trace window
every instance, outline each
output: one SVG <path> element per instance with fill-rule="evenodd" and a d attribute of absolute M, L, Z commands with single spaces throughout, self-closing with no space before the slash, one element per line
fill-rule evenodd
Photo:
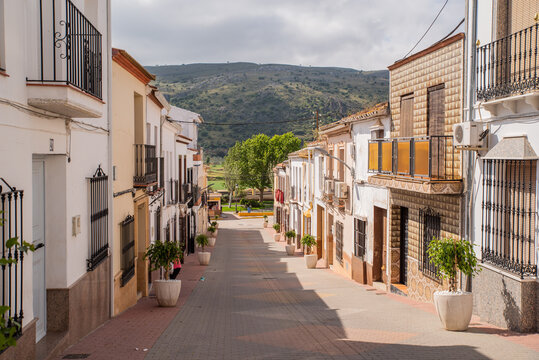
<path fill-rule="evenodd" d="M 444 135 L 445 113 L 445 93 L 444 84 L 441 84 L 428 88 L 427 92 L 428 96 L 428 111 L 427 115 L 428 129 L 428 136 Z"/>
<path fill-rule="evenodd" d="M 319 190 L 322 191 L 324 190 L 324 158 L 321 156 L 319 156 L 318 161 L 319 162 L 318 166 L 319 184 Z"/>
<path fill-rule="evenodd" d="M 166 227 L 165 230 L 165 241 L 169 241 L 170 243 L 171 239 L 170 222 L 171 221 L 167 221 Z"/>
<path fill-rule="evenodd" d="M 419 211 L 420 223 L 420 240 L 419 263 L 419 267 L 423 274 L 440 283 L 441 281 L 437 274 L 437 267 L 430 262 L 430 258 L 427 251 L 432 240 L 440 237 L 441 217 L 431 209 L 427 208 Z"/>
<path fill-rule="evenodd" d="M 413 137 L 413 107 L 414 101 L 413 94 L 401 97 L 400 122 L 400 137 Z"/>
<path fill-rule="evenodd" d="M 344 181 L 344 163 L 339 161 L 338 164 L 338 175 L 339 181 Z M 342 148 L 339 148 L 339 154 L 338 158 L 343 161 L 345 161 L 345 152 L 344 147 L 340 147 Z"/>
<path fill-rule="evenodd" d="M 134 229 L 134 216 L 128 215 L 125 220 L 121 224 L 121 268 L 122 272 L 121 281 L 121 287 L 125 286 L 134 275 L 135 271 L 135 266 L 134 261 L 135 255 L 134 248 L 135 244 Z"/>
<path fill-rule="evenodd" d="M 365 255 L 366 233 L 366 221 L 358 219 L 354 219 L 354 255 L 357 257 L 362 257 Z"/>
<path fill-rule="evenodd" d="M 156 230 L 155 239 L 157 241 L 161 241 L 161 209 L 159 206 L 155 214 L 155 232 Z"/>
<path fill-rule="evenodd" d="M 518 274 L 522 277 L 526 275 L 537 276 L 537 260 L 535 256 L 536 206 L 536 180 L 537 160 L 508 160 L 488 159 L 483 161 L 482 235 L 481 239 L 482 253 L 482 260 L 504 269 Z"/>
<path fill-rule="evenodd" d="M 376 129 L 371 131 L 371 139 L 383 139 L 384 137 L 384 129 Z"/>
<path fill-rule="evenodd" d="M 108 177 L 99 166 L 93 176 L 89 179 L 90 183 L 90 255 L 87 261 L 87 270 L 92 271 L 103 261 L 108 257 L 108 181 Z"/>
<path fill-rule="evenodd" d="M 335 226 L 336 250 L 336 258 L 338 262 L 342 264 L 343 260 L 343 224 L 340 222 L 336 222 Z"/>

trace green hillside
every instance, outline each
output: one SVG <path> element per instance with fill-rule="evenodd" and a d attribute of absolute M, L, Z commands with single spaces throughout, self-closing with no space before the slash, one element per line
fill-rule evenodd
<path fill-rule="evenodd" d="M 321 115 L 321 124 L 328 123 L 382 101 L 386 101 L 388 92 L 388 71 L 361 71 L 343 68 L 302 67 L 298 66 L 271 64 L 260 65 L 252 63 L 232 63 L 230 64 L 199 64 L 160 66 L 147 66 L 148 70 L 157 76 L 156 84 L 172 104 L 201 114 L 207 123 L 267 123 L 238 126 L 224 126 L 207 124 L 200 127 L 199 138 L 206 154 L 215 157 L 222 157 L 237 140 L 244 140 L 253 134 L 263 132 L 270 136 L 291 131 L 304 140 L 312 139 L 314 126 L 312 118 L 314 111 L 318 110 Z M 284 123 L 268 123 L 296 119 L 307 120 Z"/>

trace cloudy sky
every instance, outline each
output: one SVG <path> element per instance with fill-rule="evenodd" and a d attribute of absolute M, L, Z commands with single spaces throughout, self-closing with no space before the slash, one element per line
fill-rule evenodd
<path fill-rule="evenodd" d="M 411 49 L 428 27 L 446 0 L 113 0 L 112 4 L 113 18 L 113 46 L 125 49 L 143 65 L 183 64 L 205 62 L 236 62 L 275 63 L 318 66 L 336 66 L 367 70 L 382 69 L 402 57 Z M 428 46 L 449 33 L 464 16 L 464 0 L 450 0 L 430 31 L 414 52 Z"/>

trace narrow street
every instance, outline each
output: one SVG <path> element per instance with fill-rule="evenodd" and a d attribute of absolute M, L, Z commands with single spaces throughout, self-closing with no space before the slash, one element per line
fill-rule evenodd
<path fill-rule="evenodd" d="M 350 281 L 328 270 L 307 270 L 301 256 L 286 257 L 283 243 L 273 243 L 270 229 L 262 229 L 262 219 L 236 220 L 229 215 L 227 220 L 220 221 L 219 235 L 209 266 L 191 294 L 176 316 L 148 352 L 147 359 L 410 359 L 537 359 L 539 355 L 539 334 L 519 334 L 497 329 L 472 319 L 471 328 L 466 332 L 451 332 L 443 330 L 431 305 L 418 303 L 397 295 L 389 294 Z"/>

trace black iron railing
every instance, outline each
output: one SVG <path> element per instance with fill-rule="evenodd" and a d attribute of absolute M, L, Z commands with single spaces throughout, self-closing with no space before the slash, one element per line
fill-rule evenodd
<path fill-rule="evenodd" d="M 1 305 L 10 307 L 4 315 L 7 319 L 7 327 L 15 326 L 17 335 L 20 335 L 21 327 L 15 324 L 21 325 L 24 316 L 23 309 L 23 279 L 24 281 L 23 267 L 24 253 L 13 247 L 6 246 L 9 239 L 18 238 L 18 243 L 22 243 L 23 239 L 23 191 L 10 186 L 4 179 L 0 178 L 0 233 L 2 244 L 2 259 L 8 261 L 8 265 L 1 265 L 2 275 L 2 282 Z M 3 184 L 7 188 L 3 188 Z"/>
<path fill-rule="evenodd" d="M 483 167 L 482 236 L 481 240 L 482 248 L 482 261 L 487 262 L 506 270 L 517 274 L 521 276 L 537 276 L 537 264 L 535 242 L 536 222 L 536 178 L 537 160 L 512 160 L 488 159 L 483 161 Z"/>
<path fill-rule="evenodd" d="M 182 184 L 181 187 L 180 202 L 183 204 L 187 203 L 192 197 L 192 184 L 188 183 L 184 184 Z"/>
<path fill-rule="evenodd" d="M 157 167 L 156 148 L 154 145 L 134 144 L 135 150 L 135 163 L 134 186 L 145 186 L 157 182 Z"/>
<path fill-rule="evenodd" d="M 441 233 L 441 219 L 439 214 L 435 212 L 430 208 L 420 209 L 419 214 L 420 228 L 419 245 L 419 270 L 423 272 L 423 274 L 435 281 L 441 283 L 442 279 L 438 274 L 438 267 L 431 262 L 427 251 L 431 242 L 435 238 L 439 238 Z"/>
<path fill-rule="evenodd" d="M 53 82 L 69 84 L 87 93 L 100 99 L 102 98 L 102 35 L 77 7 L 70 0 L 60 1 L 39 1 L 40 14 L 40 79 L 27 81 L 44 83 Z"/>
<path fill-rule="evenodd" d="M 108 257 L 108 250 L 109 246 L 108 241 L 108 177 L 99 166 L 92 178 L 89 178 L 90 186 L 90 255 L 87 261 L 87 270 L 92 271 L 103 261 Z"/>
<path fill-rule="evenodd" d="M 513 94 L 523 93 L 530 90 L 538 89 L 539 81 L 537 74 L 538 58 L 538 35 L 539 23 L 527 28 L 485 45 L 477 48 L 477 96 L 478 100 L 486 101 L 493 98 L 507 96 Z"/>
<path fill-rule="evenodd" d="M 397 176 L 435 180 L 460 180 L 461 176 L 458 170 L 458 165 L 452 136 L 425 136 L 421 137 L 380 139 L 369 140 L 369 159 L 368 170 L 372 173 L 387 174 Z"/>
<path fill-rule="evenodd" d="M 135 273 L 135 247 L 134 222 L 134 218 L 132 215 L 128 215 L 121 224 L 121 247 L 122 251 L 121 258 L 121 267 L 122 271 L 121 282 L 121 287 L 125 286 L 134 275 Z"/>

